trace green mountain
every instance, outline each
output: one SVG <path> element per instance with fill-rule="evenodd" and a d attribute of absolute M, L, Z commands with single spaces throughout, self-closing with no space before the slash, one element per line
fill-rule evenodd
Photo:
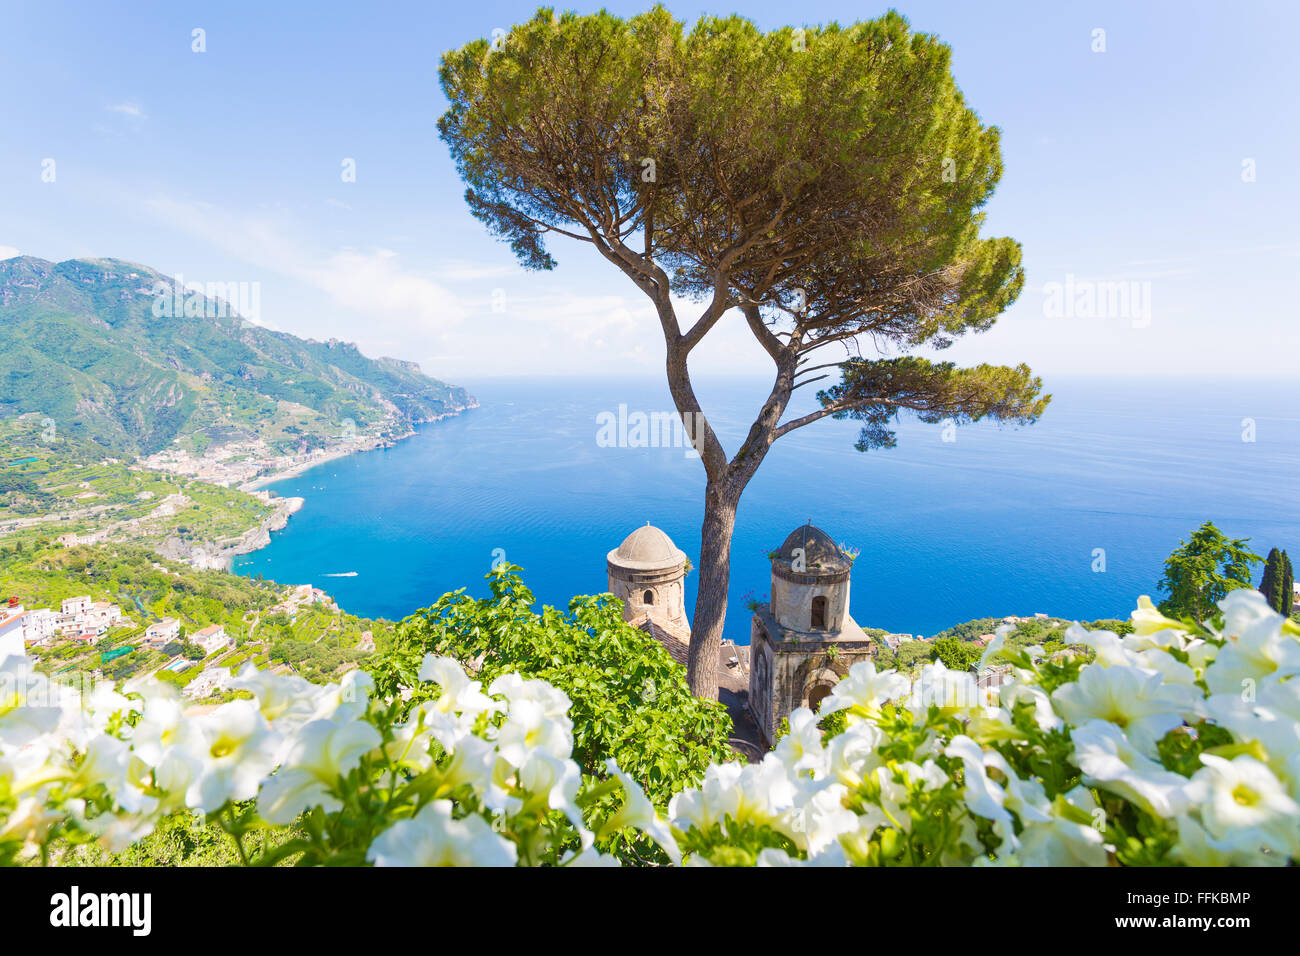
<path fill-rule="evenodd" d="M 174 280 L 147 267 L 113 259 L 77 259 L 56 264 L 29 256 L 0 261 L 0 417 L 39 412 L 63 438 L 124 457 L 162 450 L 183 434 L 202 446 L 260 437 L 278 451 L 302 445 L 317 446 L 329 437 L 350 432 L 397 435 L 412 425 L 474 406 L 468 392 L 424 375 L 414 363 L 365 356 L 351 343 L 309 341 L 258 326 L 235 314 L 226 302 L 237 297 L 206 296 L 177 289 Z"/>

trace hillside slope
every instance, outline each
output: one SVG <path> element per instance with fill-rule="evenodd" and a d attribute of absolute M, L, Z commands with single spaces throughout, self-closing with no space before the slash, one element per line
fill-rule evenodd
<path fill-rule="evenodd" d="M 201 447 L 259 438 L 275 451 L 318 447 L 331 437 L 352 431 L 392 435 L 412 425 L 474 406 L 466 391 L 426 376 L 413 363 L 364 357 L 352 343 L 311 341 L 261 327 L 234 314 L 223 301 L 176 290 L 174 280 L 147 267 L 112 259 L 83 259 L 54 263 L 29 256 L 0 261 L 0 418 L 31 412 L 47 416 L 60 435 L 120 455 L 147 455 L 165 448 L 182 434 Z M 160 289 L 178 306 L 155 315 Z"/>

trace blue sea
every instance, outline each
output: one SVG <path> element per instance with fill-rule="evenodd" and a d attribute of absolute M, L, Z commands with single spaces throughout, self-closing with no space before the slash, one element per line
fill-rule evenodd
<path fill-rule="evenodd" d="M 1054 401 L 1037 425 L 1019 428 L 980 423 L 954 430 L 904 420 L 894 449 L 857 453 L 855 423 L 823 419 L 778 441 L 742 498 L 734 537 L 727 636 L 748 642 L 747 593 L 763 600 L 770 591 L 769 554 L 793 528 L 810 519 L 842 543 L 861 549 L 852 576 L 851 613 L 861 625 L 927 636 L 969 618 L 1040 613 L 1080 620 L 1127 616 L 1138 594 L 1155 594 L 1163 559 L 1206 519 L 1263 554 L 1275 545 L 1300 553 L 1300 381 L 1173 382 L 1067 378 L 1047 381 Z M 278 494 L 305 497 L 305 506 L 265 549 L 237 558 L 236 572 L 322 587 L 354 614 L 400 619 L 457 587 L 485 596 L 485 576 L 498 556 L 523 567 L 526 581 L 540 602 L 564 607 L 572 596 L 605 590 L 605 554 L 638 526 L 652 521 L 695 560 L 699 549 L 704 477 L 701 462 L 682 447 L 604 447 L 598 416 L 671 411 L 666 387 L 661 381 L 553 379 L 466 381 L 482 407 L 425 427 L 393 448 L 353 455 L 271 486 Z M 765 382 L 715 379 L 696 388 L 729 453 L 734 451 L 767 390 Z M 693 607 L 695 574 L 687 578 L 687 609 Z"/>

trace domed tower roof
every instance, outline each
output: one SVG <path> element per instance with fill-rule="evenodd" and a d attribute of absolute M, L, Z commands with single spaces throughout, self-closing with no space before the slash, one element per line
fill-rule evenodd
<path fill-rule="evenodd" d="M 666 533 L 647 522 L 645 526 L 638 528 L 626 537 L 619 547 L 608 553 L 607 559 L 611 565 L 634 570 L 655 570 L 673 568 L 686 562 L 686 554 L 678 549 Z"/>
<path fill-rule="evenodd" d="M 809 522 L 790 533 L 772 559 L 774 567 L 780 564 L 782 568 L 813 576 L 843 575 L 850 571 L 852 562 L 829 535 Z M 803 551 L 803 567 L 797 569 L 792 567 L 797 548 Z"/>

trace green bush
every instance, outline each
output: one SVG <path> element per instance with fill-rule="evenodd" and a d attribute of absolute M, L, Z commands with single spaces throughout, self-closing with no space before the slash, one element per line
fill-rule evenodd
<path fill-rule="evenodd" d="M 622 604 L 609 595 L 573 598 L 567 614 L 547 606 L 536 612 L 533 597 L 513 565 L 488 574 L 492 597 L 478 601 L 461 590 L 444 595 L 435 604 L 400 623 L 392 650 L 378 655 L 369 669 L 381 694 L 395 694 L 402 685 L 420 688 L 412 703 L 433 692 L 415 679 L 425 653 L 445 655 L 467 663 L 486 688 L 495 677 L 512 672 L 547 680 L 570 697 L 574 739 L 573 757 L 586 776 L 607 777 L 605 762 L 611 756 L 646 789 L 647 795 L 662 809 L 675 791 L 698 783 L 710 761 L 729 759 L 730 720 L 723 705 L 691 695 L 684 670 L 659 643 L 622 620 Z"/>

